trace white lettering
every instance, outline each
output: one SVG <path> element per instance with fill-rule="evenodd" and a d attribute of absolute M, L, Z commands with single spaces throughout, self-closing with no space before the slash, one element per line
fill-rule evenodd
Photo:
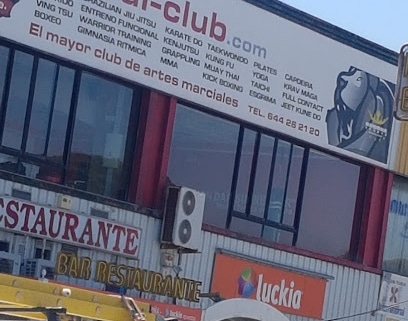
<path fill-rule="evenodd" d="M 258 277 L 258 284 L 256 294 L 256 300 L 269 304 L 287 307 L 292 308 L 296 310 L 300 309 L 301 305 L 302 292 L 295 289 L 295 282 L 293 281 L 290 282 L 289 287 L 286 286 L 286 280 L 282 279 L 279 284 L 272 284 L 264 283 L 263 280 L 264 275 L 260 274 Z"/>

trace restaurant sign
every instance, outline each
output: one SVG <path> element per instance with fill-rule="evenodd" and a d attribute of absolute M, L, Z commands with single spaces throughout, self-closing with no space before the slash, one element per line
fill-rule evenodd
<path fill-rule="evenodd" d="M 129 257 L 136 258 L 139 252 L 142 229 L 138 228 L 121 225 L 116 222 L 104 220 L 98 218 L 66 212 L 60 209 L 55 209 L 8 197 L 0 197 L 0 230 L 5 229 L 11 231 L 58 242 L 69 243 L 81 247 L 86 247 L 109 252 Z"/>
<path fill-rule="evenodd" d="M 92 278 L 95 282 L 98 282 L 128 289 L 134 289 L 141 292 L 149 293 L 195 302 L 199 301 L 201 282 L 184 278 L 174 277 L 171 275 L 167 275 L 133 266 L 122 264 L 111 263 L 101 260 L 95 262 L 89 257 L 80 257 L 73 254 L 67 254 L 62 252 L 58 254 L 55 271 L 56 274 L 81 279 L 88 280 Z"/>

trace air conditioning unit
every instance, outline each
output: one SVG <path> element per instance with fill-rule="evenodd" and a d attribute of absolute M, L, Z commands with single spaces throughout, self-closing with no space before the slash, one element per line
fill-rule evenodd
<path fill-rule="evenodd" d="M 6 252 L 0 252 L 0 273 L 19 275 L 20 271 L 21 260 L 21 256 L 17 254 L 13 254 Z"/>
<path fill-rule="evenodd" d="M 198 250 L 201 240 L 201 231 L 203 216 L 205 201 L 205 194 L 201 192 L 185 187 L 169 186 L 167 191 L 162 231 L 162 242 L 172 244 L 178 247 L 193 250 Z"/>
<path fill-rule="evenodd" d="M 22 274 L 25 276 L 37 278 L 42 278 L 44 275 L 43 276 L 43 271 L 45 271 L 45 277 L 47 279 L 54 279 L 55 275 L 55 266 L 53 262 L 47 260 L 41 259 L 27 259 L 24 263 L 23 270 Z"/>

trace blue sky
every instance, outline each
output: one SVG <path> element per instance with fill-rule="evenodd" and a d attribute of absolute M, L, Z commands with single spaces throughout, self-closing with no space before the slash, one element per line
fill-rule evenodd
<path fill-rule="evenodd" d="M 352 32 L 362 37 L 379 44 L 394 51 L 398 51 L 403 43 L 408 42 L 408 0 L 307 0 L 280 0 L 283 2 L 342 28 Z"/>

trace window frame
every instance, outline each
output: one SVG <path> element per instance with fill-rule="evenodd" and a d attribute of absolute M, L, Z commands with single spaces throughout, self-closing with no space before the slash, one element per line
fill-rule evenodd
<path fill-rule="evenodd" d="M 138 142 L 139 122 L 142 106 L 143 87 L 130 81 L 124 79 L 84 65 L 71 62 L 71 61 L 20 45 L 0 38 L 0 46 L 4 47 L 8 49 L 8 54 L 4 79 L 4 85 L 0 105 L 0 138 L 3 138 L 4 127 L 8 104 L 15 53 L 18 51 L 32 56 L 33 60 L 30 83 L 23 129 L 21 144 L 21 149 L 17 149 L 5 146 L 0 143 L 0 153 L 10 156 L 16 159 L 15 174 L 22 163 L 29 163 L 38 166 L 48 166 L 57 169 L 61 171 L 61 181 L 60 185 L 65 186 L 74 130 L 75 118 L 78 102 L 78 98 L 82 74 L 87 73 L 92 75 L 128 88 L 132 90 L 132 96 L 124 149 L 123 167 L 120 179 L 124 183 L 121 189 L 122 193 L 118 200 L 127 200 L 130 192 L 129 188 L 131 184 L 131 173 L 133 166 L 137 141 Z M 26 150 L 29 133 L 31 113 L 36 84 L 36 80 L 39 62 L 41 59 L 57 64 L 57 71 L 62 67 L 71 69 L 74 73 L 67 125 L 61 162 L 56 162 L 43 155 L 35 155 L 27 152 Z M 50 120 L 47 125 L 47 132 L 49 132 L 52 121 Z M 45 144 L 47 145 L 49 141 L 49 133 L 47 136 Z M 51 99 L 55 100 L 55 90 Z M 111 199 L 112 196 L 105 196 Z"/>
<path fill-rule="evenodd" d="M 370 172 L 374 167 L 354 159 L 348 158 L 341 154 L 330 151 L 318 146 L 308 144 L 295 138 L 274 131 L 266 128 L 260 127 L 245 121 L 184 100 L 179 99 L 176 103 L 184 108 L 189 108 L 219 118 L 236 123 L 239 127 L 239 132 L 233 172 L 233 181 L 231 187 L 231 194 L 228 201 L 227 218 L 225 227 L 214 226 L 203 222 L 203 228 L 209 231 L 235 237 L 257 243 L 270 245 L 297 253 L 307 253 L 312 256 L 329 258 L 331 256 L 296 247 L 299 230 L 302 206 L 310 153 L 311 149 L 336 158 L 339 160 L 359 167 L 360 169 L 357 186 L 357 191 L 350 237 L 349 251 L 345 259 L 351 263 L 360 263 L 363 259 L 364 255 L 361 242 L 361 234 L 365 233 L 363 224 L 368 215 L 366 207 L 367 198 L 371 196 L 370 189 Z M 298 189 L 298 195 L 295 208 L 295 216 L 292 228 L 286 225 L 269 220 L 265 220 L 248 214 L 233 210 L 235 198 L 235 192 L 239 170 L 239 165 L 242 149 L 238 148 L 242 145 L 244 130 L 253 130 L 258 136 L 265 135 L 275 138 L 275 145 L 277 145 L 276 141 L 282 140 L 289 143 L 303 148 L 304 152 Z M 231 222 L 233 217 L 262 225 L 262 229 L 266 226 L 293 233 L 293 240 L 290 246 L 268 240 L 261 237 L 250 236 L 234 231 L 230 229 Z M 248 189 L 248 194 L 252 192 L 254 178 L 251 178 L 252 182 Z M 332 257 L 334 261 L 343 259 L 336 257 Z M 251 169 L 251 176 L 256 174 Z M 251 207 L 246 202 L 247 209 Z M 256 167 L 253 160 L 251 165 Z"/>
<path fill-rule="evenodd" d="M 246 220 L 255 223 L 262 224 L 262 233 L 266 226 L 293 233 L 293 237 L 292 246 L 296 241 L 299 227 L 300 217 L 300 210 L 303 198 L 303 193 L 306 176 L 306 172 L 310 147 L 309 149 L 299 144 L 295 144 L 303 148 L 302 164 L 298 190 L 298 196 L 296 204 L 295 217 L 293 227 L 282 223 L 284 212 L 284 208 L 282 206 L 280 223 L 272 220 L 268 219 L 268 208 L 271 196 L 271 191 L 273 183 L 274 171 L 274 167 L 276 163 L 277 152 L 279 141 L 284 141 L 290 144 L 292 154 L 294 144 L 289 140 L 278 138 L 277 135 L 264 131 L 256 130 L 256 137 L 250 175 L 245 212 L 241 212 L 234 209 L 234 205 L 236 194 L 238 180 L 240 161 L 243 139 L 243 132 L 248 128 L 244 125 L 240 124 L 240 133 L 238 137 L 236 156 L 230 194 L 230 198 L 227 213 L 227 221 L 226 228 L 230 229 L 232 218 L 234 217 Z M 259 154 L 260 142 L 262 134 L 274 139 L 273 153 L 271 161 L 271 167 L 268 180 L 268 185 L 264 210 L 263 215 L 263 219 L 250 214 L 252 205 L 252 201 L 254 194 L 255 179 Z M 289 164 L 286 176 L 285 189 L 282 203 L 285 204 L 287 194 L 288 182 L 288 176 L 290 173 L 290 168 L 291 160 L 289 160 Z"/>

